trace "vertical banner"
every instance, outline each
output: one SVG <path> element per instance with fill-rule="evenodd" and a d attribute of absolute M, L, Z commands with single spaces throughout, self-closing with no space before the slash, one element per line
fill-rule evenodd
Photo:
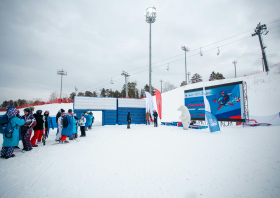
<path fill-rule="evenodd" d="M 208 99 L 207 100 L 206 95 L 204 81 L 203 79 L 203 95 L 205 107 L 205 121 L 207 121 L 209 128 L 210 132 L 213 132 L 220 131 L 220 129 L 218 121 L 216 117 L 211 113 L 211 109 Z"/>
<path fill-rule="evenodd" d="M 152 95 L 148 92 L 145 92 L 146 96 L 147 104 L 147 108 L 146 106 L 147 112 L 148 110 L 151 116 L 151 120 L 153 123 L 154 119 L 153 114 L 154 108 Z"/>
<path fill-rule="evenodd" d="M 162 102 L 161 93 L 160 94 L 159 90 L 155 89 L 156 99 L 157 106 L 158 112 L 160 119 L 161 119 L 162 106 Z"/>

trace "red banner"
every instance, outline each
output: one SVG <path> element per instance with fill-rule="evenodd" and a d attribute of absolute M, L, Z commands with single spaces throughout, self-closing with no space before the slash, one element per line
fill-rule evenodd
<path fill-rule="evenodd" d="M 161 93 L 156 89 L 155 88 L 156 100 L 156 101 L 158 112 L 160 119 L 161 119 L 162 108 L 162 104 Z"/>

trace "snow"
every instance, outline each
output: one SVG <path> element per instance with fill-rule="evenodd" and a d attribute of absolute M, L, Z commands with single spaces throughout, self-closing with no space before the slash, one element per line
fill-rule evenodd
<path fill-rule="evenodd" d="M 41 198 L 48 197 L 70 198 L 85 197 L 117 197 L 128 198 L 153 197 L 168 198 L 172 197 L 181 198 L 195 198 L 199 197 L 218 198 L 250 197 L 254 198 L 271 197 L 280 197 L 280 126 L 258 127 L 249 127 L 235 126 L 221 127 L 221 133 L 210 133 L 208 129 L 198 130 L 184 130 L 179 127 L 159 125 L 158 129 L 150 125 L 131 125 L 131 129 L 127 130 L 125 125 L 101 126 L 102 113 L 94 111 L 95 117 L 98 121 L 94 123 L 93 129 L 87 132 L 87 137 L 72 141 L 68 144 L 58 144 L 54 141 L 56 130 L 51 130 L 45 146 L 41 144 L 29 152 L 23 153 L 19 150 L 15 150 L 16 157 L 8 159 L 0 159 L 0 197 L 10 198 L 19 197 L 37 197 Z M 245 79 L 248 84 L 249 110 L 251 115 L 272 115 L 280 111 L 278 101 L 272 97 L 279 97 L 279 67 L 268 74 L 264 73 L 238 79 L 225 79 L 222 83 L 237 81 Z M 162 94 L 163 102 L 163 121 L 177 121 L 180 113 L 177 109 L 183 102 L 184 87 Z M 62 107 L 58 104 L 40 106 L 35 109 L 49 110 L 53 116 Z M 63 109 L 73 108 L 72 104 L 63 104 Z M 202 86 L 198 84 L 189 85 L 190 89 Z M 215 85 L 215 81 L 206 83 L 206 86 Z M 1 135 L 0 144 L 4 140 Z M 21 141 L 19 147 L 23 148 Z"/>

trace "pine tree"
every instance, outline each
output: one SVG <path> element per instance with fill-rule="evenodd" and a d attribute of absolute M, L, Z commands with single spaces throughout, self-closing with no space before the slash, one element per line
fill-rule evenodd
<path fill-rule="evenodd" d="M 93 97 L 98 97 L 98 95 L 96 91 L 93 92 Z"/>
<path fill-rule="evenodd" d="M 79 96 L 83 96 L 86 95 L 82 92 L 79 92 L 78 95 Z"/>
<path fill-rule="evenodd" d="M 146 84 L 144 87 L 144 91 L 149 92 L 149 85 Z M 155 95 L 155 90 L 153 86 L 152 85 L 152 90 L 150 91 L 152 91 L 151 95 Z"/>
<path fill-rule="evenodd" d="M 192 76 L 191 80 L 192 84 L 194 83 L 201 82 L 202 81 L 202 77 L 197 73 L 196 73 Z"/>
<path fill-rule="evenodd" d="M 85 96 L 93 97 L 93 93 L 89 91 L 86 91 L 85 94 Z"/>
<path fill-rule="evenodd" d="M 101 90 L 100 97 L 106 97 L 106 92 L 104 88 Z"/>
<path fill-rule="evenodd" d="M 73 92 L 71 93 L 69 98 L 71 99 L 75 99 L 73 98 L 77 95 L 75 94 L 77 93 Z"/>
<path fill-rule="evenodd" d="M 211 81 L 225 79 L 225 77 L 223 76 L 224 75 L 218 72 L 216 74 L 214 71 L 210 74 L 209 81 Z"/>

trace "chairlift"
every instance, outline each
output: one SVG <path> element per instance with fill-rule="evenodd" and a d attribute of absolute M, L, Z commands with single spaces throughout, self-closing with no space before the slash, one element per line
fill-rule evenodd
<path fill-rule="evenodd" d="M 203 56 L 203 54 L 201 48 L 200 49 L 200 55 Z"/>
<path fill-rule="evenodd" d="M 221 54 L 220 53 L 219 46 L 218 49 L 217 55 Z"/>
<path fill-rule="evenodd" d="M 169 69 L 169 65 L 168 63 L 167 70 L 168 72 L 170 68 Z"/>
<path fill-rule="evenodd" d="M 110 83 L 113 84 L 114 84 L 113 80 L 111 79 Z"/>

